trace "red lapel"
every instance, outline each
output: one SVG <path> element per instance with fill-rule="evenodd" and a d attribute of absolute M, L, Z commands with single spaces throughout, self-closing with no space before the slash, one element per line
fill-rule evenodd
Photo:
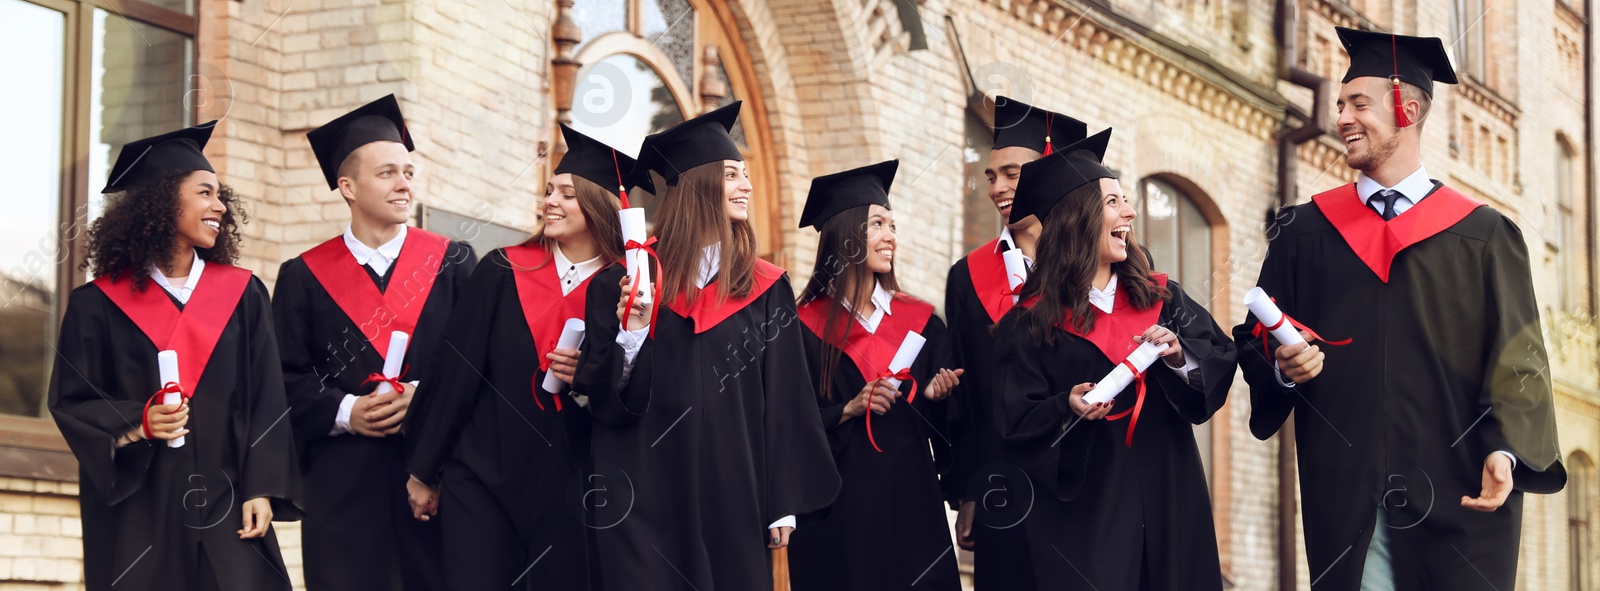
<path fill-rule="evenodd" d="M 967 255 L 968 267 L 974 289 L 978 298 L 991 319 L 991 323 L 997 323 L 1013 306 L 1013 298 L 1004 292 L 1009 288 L 1002 254 L 995 250 L 999 240 L 997 238 L 979 247 Z"/>
<path fill-rule="evenodd" d="M 390 277 L 387 290 L 380 292 L 351 254 L 342 237 L 336 237 L 302 254 L 301 258 L 313 275 L 339 307 L 364 335 L 380 358 L 386 355 L 391 333 L 398 331 L 412 334 L 442 265 L 450 241 L 443 236 L 415 228 L 407 228 L 408 236 Z"/>
<path fill-rule="evenodd" d="M 923 329 L 935 310 L 932 305 L 907 295 L 895 294 L 892 311 L 881 320 L 876 333 L 869 333 L 851 316 L 845 317 L 846 327 L 843 343 L 832 343 L 854 362 L 866 380 L 876 379 L 879 374 L 888 370 L 894 355 L 908 333 Z M 825 338 L 826 315 L 832 300 L 817 298 L 798 308 L 798 313 L 803 323 L 821 338 Z"/>
<path fill-rule="evenodd" d="M 693 320 L 695 334 L 703 333 L 744 308 L 767 291 L 786 272 L 782 268 L 757 258 L 754 263 L 754 284 L 750 294 L 743 298 L 728 297 L 719 307 L 716 302 L 717 294 L 711 289 L 715 282 L 703 290 L 692 308 L 686 305 L 684 296 L 679 294 L 668 307 L 680 315 Z"/>
<path fill-rule="evenodd" d="M 1400 251 L 1455 225 L 1482 204 L 1446 186 L 1442 186 L 1401 215 L 1387 222 L 1371 207 L 1361 202 L 1354 184 L 1348 184 L 1314 196 L 1312 200 L 1361 260 L 1384 282 L 1388 281 L 1393 260 Z"/>
<path fill-rule="evenodd" d="M 519 302 L 534 342 L 540 370 L 548 370 L 550 361 L 544 355 L 555 348 L 566 321 L 571 318 L 584 318 L 585 294 L 593 275 L 587 278 L 569 293 L 564 295 L 561 290 L 559 274 L 546 250 L 535 243 L 505 248 L 504 253 L 512 266 Z M 535 270 L 541 263 L 546 266 Z"/>
<path fill-rule="evenodd" d="M 158 350 L 175 350 L 179 356 L 180 383 L 186 392 L 194 392 L 221 335 L 242 297 L 252 275 L 250 271 L 220 263 L 208 263 L 190 299 L 180 312 L 160 286 L 150 285 L 141 292 L 134 289 L 132 280 L 111 281 L 108 276 L 99 277 L 92 282 L 128 317 L 136 324 Z"/>
<path fill-rule="evenodd" d="M 1072 327 L 1070 309 L 1061 325 L 1061 329 L 1092 342 L 1112 364 L 1120 364 L 1139 345 L 1131 338 L 1141 334 L 1152 325 L 1157 323 L 1164 302 L 1158 300 L 1153 306 L 1144 310 L 1136 310 L 1128 299 L 1126 289 L 1120 284 L 1114 297 L 1113 314 L 1106 314 L 1096 307 L 1091 306 L 1092 313 L 1096 315 L 1094 325 L 1088 334 L 1081 333 Z M 1167 285 L 1167 274 L 1151 273 L 1151 279 L 1157 285 L 1163 287 Z M 1037 302 L 1037 297 L 1024 302 L 1024 307 L 1030 307 Z"/>

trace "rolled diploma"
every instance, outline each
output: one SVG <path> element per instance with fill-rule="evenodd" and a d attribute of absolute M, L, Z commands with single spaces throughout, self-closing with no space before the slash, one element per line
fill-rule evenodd
<path fill-rule="evenodd" d="M 556 348 L 561 349 L 575 349 L 579 347 L 585 338 L 585 327 L 584 320 L 580 318 L 572 318 L 565 321 L 562 333 L 559 337 Z M 560 393 L 565 384 L 552 372 L 547 372 L 542 383 L 542 389 L 553 394 Z"/>
<path fill-rule="evenodd" d="M 1118 363 L 1114 369 L 1104 378 L 1096 383 L 1095 387 L 1083 398 L 1085 402 L 1091 404 L 1111 401 L 1134 381 L 1134 373 L 1124 364 Z M 1164 344 L 1157 345 L 1148 341 L 1143 343 L 1128 356 L 1128 360 L 1134 364 L 1142 374 L 1170 345 Z"/>
<path fill-rule="evenodd" d="M 161 387 L 170 382 L 177 383 L 182 387 L 179 376 L 177 352 L 172 350 L 163 350 L 158 353 L 158 362 Z M 162 405 L 176 405 L 181 403 L 182 399 L 181 393 L 164 393 L 162 401 Z M 178 448 L 185 445 L 185 437 L 179 437 L 168 441 L 169 448 Z"/>
<path fill-rule="evenodd" d="M 1025 281 L 1028 271 L 1024 255 L 1020 249 L 1013 249 L 1005 251 L 1002 255 L 1009 287 L 1014 293 Z M 1013 294 L 1013 303 L 1018 301 L 1021 296 Z"/>
<path fill-rule="evenodd" d="M 910 368 L 926 343 L 926 339 L 916 332 L 908 332 L 890 363 L 889 368 L 890 373 L 898 373 L 902 370 Z M 902 381 L 896 378 L 886 378 L 893 388 L 898 389 Z"/>
<path fill-rule="evenodd" d="M 396 378 L 401 370 L 409 340 L 409 334 L 399 331 L 394 331 L 391 335 L 389 346 L 384 359 L 383 375 L 389 378 Z M 393 392 L 394 388 L 388 381 L 379 383 L 374 393 L 379 395 Z"/>
<path fill-rule="evenodd" d="M 639 303 L 651 304 L 651 280 L 647 253 L 642 249 L 632 249 L 625 252 L 625 259 L 628 277 L 639 279 L 633 289 L 643 292 L 638 298 Z M 632 241 L 643 244 L 646 240 L 646 226 L 645 209 L 637 207 L 619 210 L 621 228 L 624 241 Z"/>
<path fill-rule="evenodd" d="M 1279 325 L 1270 332 L 1283 346 L 1298 344 L 1305 342 L 1292 323 L 1283 321 L 1285 316 L 1268 295 L 1259 287 L 1254 287 L 1244 297 L 1244 303 L 1252 314 L 1266 326 Z"/>

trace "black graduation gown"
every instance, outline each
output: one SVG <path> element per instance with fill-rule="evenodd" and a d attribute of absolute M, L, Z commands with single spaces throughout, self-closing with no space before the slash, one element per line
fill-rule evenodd
<path fill-rule="evenodd" d="M 1241 365 L 1251 390 L 1251 432 L 1261 440 L 1273 436 L 1294 409 L 1307 560 L 1319 591 L 1357 590 L 1378 509 L 1385 506 L 1392 561 L 1399 590 L 1509 588 L 1515 584 L 1523 492 L 1549 493 L 1561 489 L 1566 475 L 1559 462 L 1547 366 L 1524 240 L 1516 225 L 1490 207 L 1478 207 L 1450 227 L 1397 253 L 1386 284 L 1362 262 L 1316 203 L 1283 209 L 1257 283 L 1287 314 L 1330 339 L 1353 339 L 1347 346 L 1320 345 L 1327 358 L 1320 376 L 1291 389 L 1281 386 L 1259 338 L 1252 337 L 1253 314 L 1233 331 L 1241 346 Z M 1515 452 L 1514 490 L 1503 507 L 1489 514 L 1460 507 L 1461 496 L 1479 496 L 1485 457 L 1497 449 Z M 1521 405 L 1490 404 L 1514 393 L 1532 393 Z M 1418 221 L 1406 216 L 1430 214 L 1413 208 L 1389 223 Z M 1439 195 L 1437 191 L 1416 204 L 1420 208 Z"/>
<path fill-rule="evenodd" d="M 833 403 L 823 400 L 817 385 L 818 405 L 843 485 L 829 511 L 800 517 L 800 525 L 791 536 L 790 561 L 792 583 L 795 591 L 834 590 L 887 591 L 902 589 L 959 591 L 960 585 L 956 556 L 929 447 L 948 448 L 948 440 L 942 432 L 948 398 L 932 403 L 921 394 L 939 370 L 948 338 L 943 321 L 931 313 L 923 325 L 911 329 L 928 340 L 910 371 L 920 387 L 915 399 L 905 402 L 913 384 L 909 379 L 901 383 L 902 397 L 886 413 L 872 417 L 872 433 L 881 453 L 869 441 L 863 417 L 839 424 L 845 406 L 868 382 L 851 357 L 842 354 L 832 380 Z M 808 325 L 803 324 L 809 372 L 820 385 L 822 340 Z M 909 305 L 922 304 L 897 297 L 889 310 L 910 315 Z M 899 348 L 899 341 L 879 343 L 890 355 Z M 845 317 L 853 333 L 866 331 L 855 319 Z M 876 335 L 861 335 L 865 338 L 883 338 Z"/>
<path fill-rule="evenodd" d="M 589 565 L 582 516 L 571 502 L 580 469 L 586 469 L 591 417 L 568 397 L 558 412 L 549 393 L 540 392 L 543 409 L 535 402 L 532 385 L 543 381 L 538 350 L 521 306 L 515 273 L 560 274 L 554 263 L 538 269 L 515 272 L 503 248 L 490 253 L 479 265 L 456 308 L 432 366 L 437 388 L 421 390 L 405 420 L 407 460 L 411 472 L 429 484 L 443 481 L 439 518 L 444 523 L 447 569 L 453 589 L 548 589 L 589 590 Z"/>
<path fill-rule="evenodd" d="M 1004 591 L 1036 588 L 1023 518 L 1027 502 L 1016 492 L 1027 485 L 1015 479 L 1021 474 L 1015 462 L 1007 459 L 995 416 L 997 397 L 994 391 L 994 323 L 981 301 L 971 278 L 968 255 L 952 265 L 947 278 L 944 312 L 949 324 L 949 361 L 945 366 L 965 370 L 960 384 L 953 390 L 949 407 L 953 463 L 941 479 L 950 506 L 957 510 L 962 500 L 975 501 L 973 532 L 974 585 L 979 591 Z M 996 245 L 993 241 L 973 252 L 993 253 Z"/>
<path fill-rule="evenodd" d="M 573 388 L 588 395 L 597 424 L 592 439 L 597 474 L 588 477 L 592 505 L 601 505 L 594 515 L 607 589 L 739 591 L 769 588 L 772 584 L 767 526 L 783 517 L 813 512 L 830 504 L 841 485 L 821 423 L 807 367 L 793 290 L 781 270 L 758 260 L 758 267 L 768 268 L 775 283 L 732 315 L 696 335 L 693 321 L 661 302 L 653 336 L 641 347 L 625 387 L 618 388 L 625 355 L 616 341 L 620 326 L 616 314 L 624 267 L 612 266 L 595 275 L 587 295 L 587 340 Z"/>
<path fill-rule="evenodd" d="M 407 478 L 400 435 L 377 439 L 351 433 L 329 436 L 340 404 L 346 394 L 369 394 L 376 385 L 363 383 L 370 374 L 383 372 L 383 352 L 371 345 L 356 322 L 335 301 L 301 255 L 280 265 L 273 304 L 292 423 L 304 471 L 306 516 L 303 532 L 305 579 L 308 591 L 379 587 L 387 589 L 444 589 L 439 523 L 414 520 L 407 501 L 405 483 Z M 451 308 L 468 280 L 477 260 L 467 242 L 450 242 L 418 318 L 406 351 L 404 381 L 418 381 L 421 391 L 445 386 L 431 378 L 428 361 L 445 352 L 438 348 Z M 402 263 L 397 260 L 382 278 L 363 264 L 346 271 L 372 280 L 381 292 L 415 286 L 390 282 Z M 421 242 L 420 231 L 412 228 L 399 257 L 415 256 Z"/>
<path fill-rule="evenodd" d="M 1113 589 L 1190 590 L 1223 588 L 1207 483 L 1191 425 L 1205 422 L 1224 404 L 1235 373 L 1235 345 L 1202 307 L 1189 299 L 1175 281 L 1166 285 L 1172 297 L 1161 306 L 1158 323 L 1176 331 L 1185 351 L 1197 360 L 1199 376 L 1186 381 L 1157 359 L 1146 372 L 1147 393 L 1131 446 L 1125 441 L 1130 419 L 1079 421 L 1068 405 L 1068 393 L 1076 384 L 1099 381 L 1116 367 L 1095 343 L 1065 331 L 1059 332 L 1054 345 L 1035 345 L 1021 321 L 1024 309 L 1015 307 L 1002 320 L 996 346 L 996 378 L 1002 435 L 1022 447 L 1014 453 L 1031 481 L 1033 505 L 1025 520 L 1039 589 Z M 1131 385 L 1115 398 L 1112 416 L 1136 405 L 1135 386 Z M 1132 307 L 1119 296 L 1113 311 L 1122 314 Z"/>
<path fill-rule="evenodd" d="M 292 499 L 299 485 L 291 437 L 285 417 L 286 409 L 267 290 L 252 276 L 193 390 L 185 446 L 170 449 L 165 441 L 140 440 L 117 450 L 113 442 L 141 424 L 144 406 L 158 386 L 157 348 L 139 327 L 94 283 L 73 289 L 61 329 L 49 394 L 49 409 L 79 463 L 86 588 L 93 591 L 122 590 L 179 591 L 291 589 L 273 529 L 263 539 L 239 540 L 242 503 L 254 498 L 271 498 L 274 521 L 295 521 L 301 512 Z M 146 289 L 168 294 L 152 281 Z"/>

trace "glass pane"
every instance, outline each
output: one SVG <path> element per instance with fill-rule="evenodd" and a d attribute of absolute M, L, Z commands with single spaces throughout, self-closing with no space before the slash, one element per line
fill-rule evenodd
<path fill-rule="evenodd" d="M 987 125 L 976 113 L 968 108 L 965 118 L 964 142 L 962 154 L 963 172 L 963 253 L 970 252 L 998 236 L 1001 222 L 990 197 L 987 178 L 984 173 L 993 144 L 992 135 Z"/>
<path fill-rule="evenodd" d="M 1209 311 L 1211 307 L 1212 282 L 1211 269 L 1211 232 L 1209 226 L 1197 206 L 1186 196 L 1180 200 L 1180 242 L 1183 253 L 1181 260 L 1181 282 L 1185 291 L 1190 297 Z"/>
<path fill-rule="evenodd" d="M 710 72 L 706 74 L 710 76 L 716 76 L 727 91 L 726 95 L 718 102 L 718 107 L 725 106 L 734 102 L 739 99 L 724 66 L 720 63 Z M 730 131 L 730 136 L 742 149 L 748 145 L 742 126 L 742 117 L 735 121 L 734 127 Z"/>
<path fill-rule="evenodd" d="M 1183 282 L 1177 238 L 1176 201 L 1178 197 L 1169 185 L 1155 181 L 1146 181 L 1141 216 L 1144 220 L 1143 244 L 1149 249 L 1151 256 L 1156 263 L 1156 270 L 1167 273 L 1176 280 Z"/>
<path fill-rule="evenodd" d="M 641 0 L 644 38 L 663 52 L 669 59 L 680 78 L 687 85 L 693 86 L 696 54 L 694 44 L 694 32 L 695 20 L 694 11 L 687 0 Z"/>
<path fill-rule="evenodd" d="M 581 32 L 582 39 L 576 47 L 575 52 L 582 49 L 588 42 L 608 33 L 626 30 L 627 0 L 584 0 L 576 3 L 572 10 L 572 15 Z"/>
<path fill-rule="evenodd" d="M 646 63 L 631 55 L 615 54 L 587 66 L 579 73 L 572 108 L 573 128 L 631 155 L 637 155 L 645 135 L 664 130 L 685 120 L 684 113 L 658 72 Z M 655 197 L 643 191 L 630 192 L 630 201 L 647 208 L 647 218 L 653 222 Z"/>
<path fill-rule="evenodd" d="M 28 91 L 0 93 L 0 152 L 0 160 L 6 163 L 8 190 L 0 194 L 0 243 L 0 413 L 41 417 L 55 332 L 55 316 L 58 290 L 56 272 L 69 250 L 61 243 L 59 209 L 62 200 L 64 72 L 66 19 L 65 14 L 18 0 L 0 0 L 0 55 L 27 57 L 0 60 L 0 78 L 10 88 Z"/>
<path fill-rule="evenodd" d="M 103 202 L 100 192 L 106 182 L 110 165 L 124 144 L 146 137 L 179 129 L 191 123 L 186 97 L 193 66 L 192 40 L 185 36 L 131 20 L 97 8 L 94 12 L 94 32 L 92 52 L 89 170 L 89 219 L 97 217 Z"/>

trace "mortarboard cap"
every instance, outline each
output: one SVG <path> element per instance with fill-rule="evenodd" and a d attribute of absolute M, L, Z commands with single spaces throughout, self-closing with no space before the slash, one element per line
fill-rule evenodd
<path fill-rule="evenodd" d="M 898 160 L 889 160 L 884 162 L 813 178 L 799 224 L 800 229 L 810 226 L 820 228 L 825 222 L 848 209 L 876 204 L 888 207 L 888 194 L 898 168 Z"/>
<path fill-rule="evenodd" d="M 168 174 L 200 170 L 215 171 L 202 153 L 218 122 L 214 120 L 204 124 L 146 138 L 125 144 L 122 148 L 108 176 L 108 182 L 102 193 L 115 193 L 137 184 L 159 178 Z"/>
<path fill-rule="evenodd" d="M 618 196 L 623 202 L 627 208 L 626 186 L 637 186 L 653 192 L 653 185 L 647 174 L 637 178 L 631 176 L 636 164 L 635 159 L 564 124 L 559 125 L 568 149 L 551 175 L 571 173 L 594 183 Z"/>
<path fill-rule="evenodd" d="M 661 175 L 668 185 L 675 185 L 679 176 L 685 171 L 708 163 L 730 160 L 743 161 L 743 157 L 729 133 L 737 120 L 742 101 L 735 102 L 686 121 L 661 132 L 647 136 L 640 149 L 635 176 L 648 179 L 648 171 L 653 171 Z"/>
<path fill-rule="evenodd" d="M 1397 127 L 1405 127 L 1411 124 L 1404 112 L 1398 82 L 1403 82 L 1416 86 L 1429 95 L 1433 95 L 1433 81 L 1455 85 L 1458 81 L 1442 42 L 1439 38 L 1406 36 L 1336 27 L 1336 31 L 1350 59 L 1350 66 L 1341 82 L 1347 83 L 1356 78 L 1363 77 L 1387 78 L 1394 82 L 1393 87 Z"/>
<path fill-rule="evenodd" d="M 307 138 L 310 143 L 330 189 L 338 188 L 338 170 L 346 158 L 355 150 L 373 141 L 393 141 L 403 144 L 409 152 L 415 149 L 400 111 L 396 97 L 391 94 L 356 109 L 308 133 Z"/>
<path fill-rule="evenodd" d="M 1043 157 L 1023 165 L 1016 189 L 1008 223 L 1013 225 L 1031 215 L 1037 216 L 1042 223 L 1047 214 L 1064 195 L 1085 184 L 1104 178 L 1117 178 L 1114 174 L 1102 164 L 1113 129 L 1108 129 L 1064 148 L 1049 157 Z"/>
<path fill-rule="evenodd" d="M 1087 124 L 1064 115 L 1032 106 L 1001 95 L 995 101 L 993 149 L 1017 146 L 1027 147 L 1044 155 L 1053 153 L 1055 145 L 1065 146 L 1083 139 L 1087 136 Z"/>

